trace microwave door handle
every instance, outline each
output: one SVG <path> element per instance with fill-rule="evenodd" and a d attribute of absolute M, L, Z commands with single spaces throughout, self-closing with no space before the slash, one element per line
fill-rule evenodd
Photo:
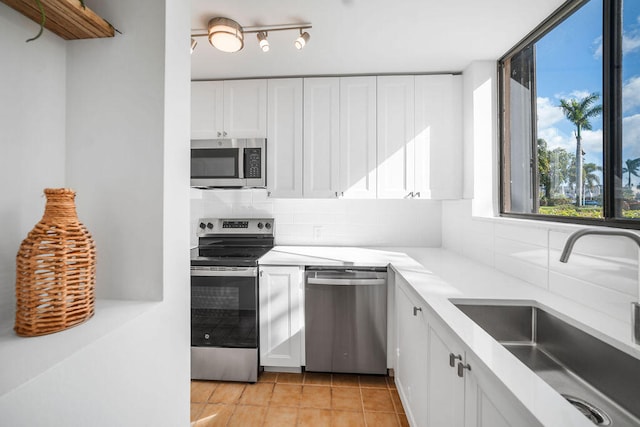
<path fill-rule="evenodd" d="M 238 141 L 238 178 L 243 179 L 245 178 L 245 150 L 246 144 L 242 141 Z"/>

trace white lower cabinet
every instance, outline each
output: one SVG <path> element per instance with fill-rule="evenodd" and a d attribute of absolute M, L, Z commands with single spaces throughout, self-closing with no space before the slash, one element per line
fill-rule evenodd
<path fill-rule="evenodd" d="M 304 267 L 294 266 L 261 266 L 259 276 L 260 353 L 260 365 L 267 367 L 294 368 L 300 368 L 302 364 L 302 328 L 304 319 L 303 302 L 303 287 Z"/>
<path fill-rule="evenodd" d="M 427 426 L 427 412 L 424 398 L 427 394 L 427 356 L 428 348 L 427 344 L 428 330 L 424 315 L 424 310 L 411 294 L 405 281 L 400 276 L 396 274 L 396 338 L 397 346 L 396 357 L 395 380 L 406 414 L 411 426 Z"/>
<path fill-rule="evenodd" d="M 414 292 L 408 283 L 400 276 L 396 274 L 396 324 L 397 342 L 395 379 L 407 417 L 412 427 L 501 427 L 505 426 L 522 427 L 540 425 L 524 407 L 481 363 L 447 327 Z"/>

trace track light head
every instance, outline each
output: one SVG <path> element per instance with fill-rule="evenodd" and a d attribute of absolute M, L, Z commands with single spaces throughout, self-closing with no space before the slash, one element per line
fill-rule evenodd
<path fill-rule="evenodd" d="M 228 18 L 218 17 L 210 20 L 208 24 L 208 38 L 210 43 L 219 50 L 226 52 L 236 52 L 242 49 L 244 44 L 243 28 L 235 21 Z"/>
<path fill-rule="evenodd" d="M 267 39 L 267 32 L 261 31 L 257 33 L 257 38 L 259 42 L 260 49 L 264 52 L 268 52 L 270 49 L 270 45 L 268 40 Z"/>
<path fill-rule="evenodd" d="M 302 29 L 300 29 L 300 36 L 296 39 L 294 43 L 295 47 L 299 50 L 303 49 L 308 42 L 310 38 L 310 36 L 308 32 L 302 32 Z"/>

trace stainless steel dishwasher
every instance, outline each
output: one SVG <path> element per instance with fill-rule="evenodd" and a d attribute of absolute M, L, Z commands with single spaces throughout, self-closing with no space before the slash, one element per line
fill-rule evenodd
<path fill-rule="evenodd" d="M 386 374 L 387 324 L 387 275 L 386 268 L 343 268 L 307 267 L 305 287 L 305 337 L 306 371 L 373 374 Z"/>

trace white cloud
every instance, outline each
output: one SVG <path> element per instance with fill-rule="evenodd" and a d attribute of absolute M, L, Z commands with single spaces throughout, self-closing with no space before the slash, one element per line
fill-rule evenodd
<path fill-rule="evenodd" d="M 623 128 L 623 145 L 624 157 L 623 162 L 627 158 L 636 158 L 640 157 L 640 114 L 624 117 L 622 122 Z"/>
<path fill-rule="evenodd" d="M 584 152 L 592 154 L 597 153 L 602 153 L 603 149 L 603 132 L 601 128 L 596 130 L 583 130 L 581 134 L 582 138 L 582 146 Z"/>
<path fill-rule="evenodd" d="M 556 127 L 548 127 L 546 128 L 539 128 L 537 137 L 544 139 L 547 143 L 550 150 L 557 148 L 562 148 L 570 152 L 575 152 L 575 140 L 573 135 L 568 135 L 562 132 Z"/>
<path fill-rule="evenodd" d="M 594 52 L 593 56 L 595 59 L 599 59 L 602 57 L 603 51 L 603 47 L 602 40 L 603 42 L 602 36 L 599 36 L 593 41 L 592 46 L 594 46 Z"/>
<path fill-rule="evenodd" d="M 640 35 L 636 33 L 633 34 L 623 33 L 622 42 L 622 46 L 623 54 L 627 54 L 636 51 L 640 49 Z"/>
<path fill-rule="evenodd" d="M 640 106 L 640 76 L 635 76 L 626 81 L 623 85 L 623 110 L 627 111 L 635 107 Z"/>
<path fill-rule="evenodd" d="M 560 121 L 564 119 L 564 115 L 560 107 L 552 103 L 551 99 L 544 97 L 537 97 L 537 111 L 538 129 L 547 128 Z"/>

